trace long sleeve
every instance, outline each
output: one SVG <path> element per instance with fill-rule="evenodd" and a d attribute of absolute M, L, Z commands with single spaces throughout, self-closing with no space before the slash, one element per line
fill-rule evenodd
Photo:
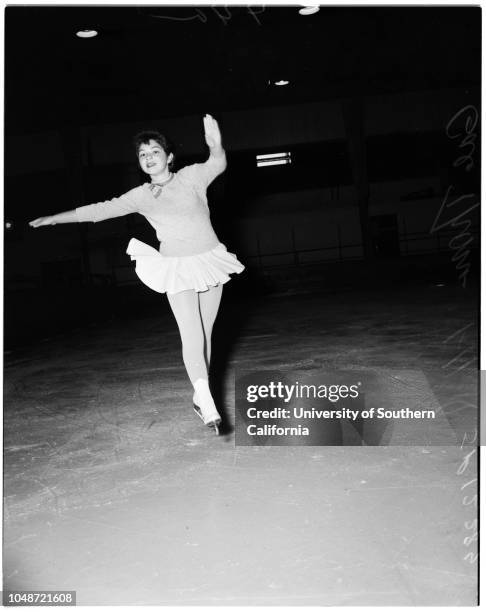
<path fill-rule="evenodd" d="M 223 155 L 219 157 L 214 157 L 210 155 L 206 162 L 202 164 L 204 176 L 206 181 L 208 185 L 218 176 L 224 172 L 227 166 L 226 157 L 223 153 Z"/>
<path fill-rule="evenodd" d="M 194 165 L 187 166 L 180 171 L 182 174 L 184 179 L 192 183 L 200 189 L 205 190 L 214 180 L 218 176 L 226 169 L 226 160 L 224 156 L 218 158 L 210 156 L 206 162 L 193 164 Z"/>
<path fill-rule="evenodd" d="M 138 212 L 139 208 L 135 193 L 141 188 L 135 188 L 119 197 L 109 200 L 75 208 L 78 222 L 97 222 Z"/>

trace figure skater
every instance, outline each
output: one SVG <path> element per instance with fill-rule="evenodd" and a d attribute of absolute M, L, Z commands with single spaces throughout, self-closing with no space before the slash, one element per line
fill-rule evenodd
<path fill-rule="evenodd" d="M 205 137 L 210 153 L 206 162 L 187 166 L 176 172 L 173 171 L 174 155 L 171 144 L 165 136 L 155 131 L 142 132 L 135 137 L 135 147 L 141 169 L 151 180 L 114 199 L 79 207 L 72 210 L 49 216 L 37 218 L 28 224 L 33 227 L 76 222 L 97 222 L 133 213 L 141 213 L 154 228 L 160 244 L 159 251 L 134 238 L 128 244 L 127 252 L 135 262 L 137 275 L 148 287 L 160 293 L 166 293 L 180 333 L 183 361 L 194 390 L 193 402 L 195 410 L 202 420 L 218 434 L 221 419 L 210 392 L 208 377 L 211 354 L 211 333 L 221 300 L 223 284 L 230 279 L 229 274 L 241 272 L 245 267 L 219 241 L 211 225 L 206 193 L 208 186 L 226 167 L 226 158 L 217 121 L 210 114 L 203 118 Z"/>

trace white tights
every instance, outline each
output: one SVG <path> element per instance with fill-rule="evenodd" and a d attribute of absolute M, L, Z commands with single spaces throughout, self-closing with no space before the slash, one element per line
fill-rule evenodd
<path fill-rule="evenodd" d="M 196 390 L 196 383 L 201 380 L 207 384 L 211 353 L 211 336 L 214 322 L 218 312 L 223 286 L 222 283 L 203 292 L 197 292 L 193 290 L 188 290 L 173 294 L 167 294 L 168 300 L 176 320 L 179 330 L 182 343 L 182 351 L 183 361 L 189 378 Z M 201 383 L 198 383 L 198 390 L 201 395 Z"/>

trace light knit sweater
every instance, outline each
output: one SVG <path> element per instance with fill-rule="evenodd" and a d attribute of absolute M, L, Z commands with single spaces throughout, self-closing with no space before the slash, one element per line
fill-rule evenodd
<path fill-rule="evenodd" d="M 160 243 L 160 254 L 170 256 L 184 256 L 200 254 L 210 250 L 220 244 L 211 224 L 206 192 L 208 186 L 225 168 L 225 161 L 210 157 L 206 162 L 187 166 L 175 173 L 171 181 L 164 186 L 159 196 L 155 197 L 148 182 L 138 186 L 117 198 L 76 208 L 76 214 L 79 222 L 97 222 L 134 213 L 142 214 L 154 228 Z"/>

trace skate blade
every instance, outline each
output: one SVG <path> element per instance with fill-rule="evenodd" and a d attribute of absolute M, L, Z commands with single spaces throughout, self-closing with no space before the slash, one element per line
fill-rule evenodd
<path fill-rule="evenodd" d="M 210 422 L 205 424 L 209 427 L 214 429 L 216 435 L 220 435 L 219 426 L 222 420 L 218 419 L 220 420 Z M 194 411 L 204 423 L 204 419 L 201 412 L 200 407 L 194 404 L 193 403 L 193 407 Z"/>

